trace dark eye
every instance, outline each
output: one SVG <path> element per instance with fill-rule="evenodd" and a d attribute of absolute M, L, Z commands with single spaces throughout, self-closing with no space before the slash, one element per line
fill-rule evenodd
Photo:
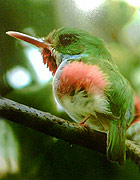
<path fill-rule="evenodd" d="M 78 37 L 74 34 L 62 34 L 61 36 L 60 34 L 59 40 L 60 44 L 65 47 L 66 46 L 70 45 L 72 42 L 76 42 L 77 38 Z"/>

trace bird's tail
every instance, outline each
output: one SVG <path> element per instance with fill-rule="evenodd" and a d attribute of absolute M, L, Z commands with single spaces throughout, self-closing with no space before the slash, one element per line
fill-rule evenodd
<path fill-rule="evenodd" d="M 123 124 L 119 121 L 120 122 L 116 121 L 111 121 L 110 124 L 110 129 L 107 136 L 107 156 L 109 160 L 114 161 L 118 161 L 119 165 L 123 165 L 125 161 L 126 157 L 126 148 L 125 144 L 126 136 L 125 124 Z M 123 120 L 122 122 L 124 122 Z"/>

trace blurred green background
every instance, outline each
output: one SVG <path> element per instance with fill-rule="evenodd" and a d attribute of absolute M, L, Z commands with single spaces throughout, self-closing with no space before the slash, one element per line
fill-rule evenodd
<path fill-rule="evenodd" d="M 85 30 L 96 36 L 98 36 L 104 39 L 114 59 L 118 65 L 122 74 L 130 81 L 136 93 L 140 95 L 140 8 L 140 0 L 0 0 L 0 90 L 0 94 L 5 97 L 38 109 L 49 112 L 58 116 L 68 119 L 69 118 L 58 105 L 55 104 L 52 92 L 52 76 L 48 69 L 43 65 L 41 56 L 39 50 L 32 46 L 24 42 L 19 41 L 6 35 L 5 32 L 11 30 L 20 31 L 38 37 L 44 37 L 51 31 L 56 28 L 70 26 L 80 28 Z M 25 179 L 32 180 L 96 180 L 136 180 L 140 179 L 140 173 L 139 168 L 135 163 L 128 159 L 124 168 L 121 168 L 117 165 L 107 161 L 105 156 L 93 151 L 74 145 L 65 142 L 11 122 L 1 118 L 0 125 L 0 179 L 7 180 L 21 180 Z"/>

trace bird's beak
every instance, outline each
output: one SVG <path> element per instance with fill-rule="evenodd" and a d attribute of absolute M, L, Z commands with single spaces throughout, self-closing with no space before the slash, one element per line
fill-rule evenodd
<path fill-rule="evenodd" d="M 21 40 L 25 41 L 38 47 L 39 48 L 48 48 L 49 46 L 49 44 L 41 39 L 36 38 L 25 34 L 13 31 L 9 31 L 5 33 L 8 34 L 8 35 Z"/>

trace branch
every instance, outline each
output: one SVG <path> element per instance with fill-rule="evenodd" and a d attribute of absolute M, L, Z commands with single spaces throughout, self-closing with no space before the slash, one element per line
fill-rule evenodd
<path fill-rule="evenodd" d="M 7 119 L 11 121 L 25 126 L 44 133 L 51 136 L 58 138 L 70 143 L 79 145 L 93 150 L 101 153 L 106 154 L 106 134 L 81 126 L 76 123 L 72 123 L 69 121 L 60 118 L 53 115 L 49 113 L 43 112 L 35 109 L 4 98 L 0 98 L 0 116 Z M 139 164 L 140 160 L 140 147 L 133 142 L 129 140 L 126 140 L 126 149 L 127 157 L 131 156 L 134 161 Z"/>

